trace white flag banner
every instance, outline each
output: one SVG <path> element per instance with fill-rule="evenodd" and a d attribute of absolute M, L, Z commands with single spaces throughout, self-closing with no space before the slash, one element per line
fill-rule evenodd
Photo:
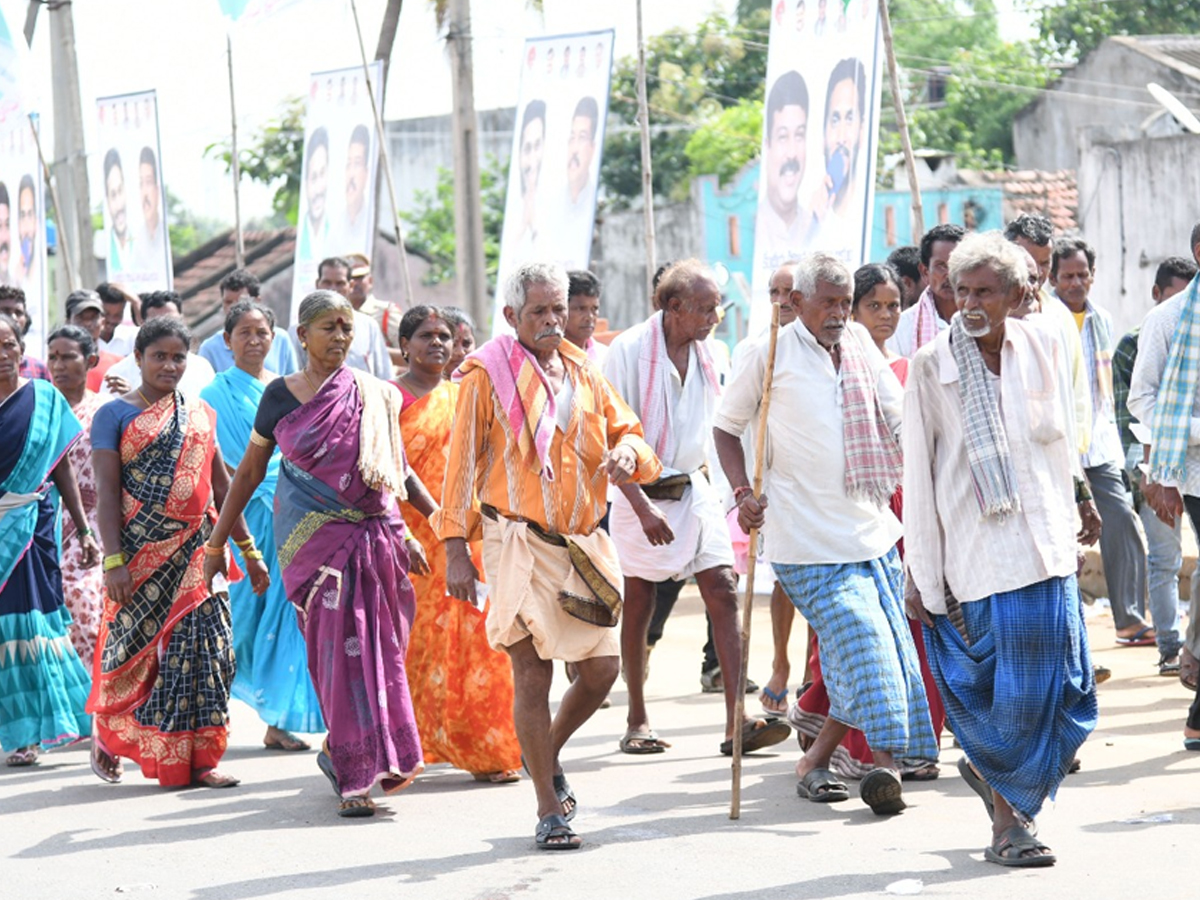
<path fill-rule="evenodd" d="M 5 116 L 0 123 L 0 283 L 21 288 L 25 294 L 30 327 L 26 337 L 26 353 L 42 359 L 48 324 L 48 297 L 45 235 L 46 231 L 43 182 L 37 148 L 29 118 L 23 114 Z"/>
<path fill-rule="evenodd" d="M 599 175 L 610 88 L 614 31 L 610 30 L 526 39 L 507 190 L 492 334 L 508 330 L 502 315 L 504 280 L 523 262 L 557 262 L 568 268 L 586 268 L 590 259 Z"/>
<path fill-rule="evenodd" d="M 292 300 L 292 322 L 297 321 L 298 306 L 303 297 L 315 288 L 318 264 L 325 258 L 355 253 L 371 256 L 375 214 L 376 183 L 379 153 L 372 108 L 362 67 L 315 73 L 310 78 L 305 121 L 305 147 L 302 168 Z M 377 60 L 370 65 L 372 88 L 378 98 L 383 65 Z"/>
<path fill-rule="evenodd" d="M 879 35 L 878 8 L 876 0 L 777 0 L 773 8 L 769 41 L 763 140 L 755 232 L 750 335 L 764 333 L 770 322 L 769 281 L 772 271 L 784 262 L 817 251 L 835 255 L 853 269 L 861 264 L 869 253 L 881 84 L 885 66 Z"/>
<path fill-rule="evenodd" d="M 171 289 L 174 282 L 162 171 L 156 91 L 141 92 L 98 98 L 97 103 L 100 176 L 104 199 L 102 204 L 105 236 L 101 246 L 106 249 L 108 280 L 120 283 L 134 293 Z"/>

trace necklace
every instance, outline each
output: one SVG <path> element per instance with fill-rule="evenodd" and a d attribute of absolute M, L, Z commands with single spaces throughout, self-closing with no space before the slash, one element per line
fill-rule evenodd
<path fill-rule="evenodd" d="M 147 409 L 153 405 L 149 400 L 144 394 L 139 387 L 136 392 L 146 405 Z"/>
<path fill-rule="evenodd" d="M 318 389 L 313 383 L 309 376 L 307 366 L 300 371 L 304 377 L 310 388 L 313 392 L 314 396 L 318 393 Z"/>

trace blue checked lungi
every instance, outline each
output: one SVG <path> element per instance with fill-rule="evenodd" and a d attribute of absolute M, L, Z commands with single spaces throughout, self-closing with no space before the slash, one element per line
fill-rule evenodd
<path fill-rule="evenodd" d="M 832 718 L 862 731 L 870 747 L 906 758 L 937 759 L 938 753 L 918 657 L 903 607 L 903 577 L 896 548 L 878 559 L 855 563 L 798 565 L 773 564 L 774 573 L 795 606 L 817 633 Z"/>
<path fill-rule="evenodd" d="M 934 616 L 935 627 L 924 629 L 930 665 L 942 697 L 950 726 L 967 756 L 985 779 L 1015 810 L 1030 818 L 1037 815 L 1047 797 L 1053 798 L 1076 753 L 1097 722 L 1098 710 L 1092 668 L 1076 579 L 1073 575 L 1050 579 L 1016 590 L 961 604 L 969 646 L 947 616 Z"/>

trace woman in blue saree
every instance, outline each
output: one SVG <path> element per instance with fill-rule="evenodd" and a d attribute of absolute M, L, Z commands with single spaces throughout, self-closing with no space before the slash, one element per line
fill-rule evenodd
<path fill-rule="evenodd" d="M 57 490 L 76 528 L 84 566 L 93 566 L 99 563 L 99 549 L 86 517 L 67 452 L 81 431 L 64 397 L 47 381 L 23 379 L 18 373 L 24 350 L 21 330 L 11 317 L 0 314 L 0 449 L 0 745 L 11 752 L 5 762 L 10 766 L 33 765 L 40 751 L 81 739 L 91 732 L 85 709 L 90 679 L 68 637 L 70 615 L 65 606 L 60 564 Z"/>
<path fill-rule="evenodd" d="M 267 726 L 264 745 L 272 750 L 303 751 L 310 747 L 290 732 L 324 732 L 325 724 L 308 669 L 304 636 L 297 621 L 296 609 L 287 599 L 275 545 L 273 507 L 281 456 L 276 448 L 267 465 L 265 476 L 243 511 L 245 520 L 270 574 L 270 587 L 262 597 L 254 593 L 247 579 L 229 586 L 237 670 L 232 689 L 233 696 L 252 706 Z M 223 337 L 234 358 L 234 366 L 219 373 L 200 395 L 217 413 L 217 438 L 227 465 L 235 470 L 247 450 L 258 407 L 268 382 L 276 376 L 263 368 L 274 338 L 274 315 L 269 309 L 251 301 L 240 301 L 228 310 Z"/>

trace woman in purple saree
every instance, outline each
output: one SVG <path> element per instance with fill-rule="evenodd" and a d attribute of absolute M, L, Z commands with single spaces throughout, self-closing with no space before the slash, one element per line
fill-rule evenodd
<path fill-rule="evenodd" d="M 321 290 L 305 298 L 300 308 L 298 332 L 308 359 L 302 371 L 273 382 L 264 390 L 250 444 L 236 472 L 221 516 L 209 542 L 223 548 L 233 520 L 258 486 L 276 443 L 283 456 L 275 499 L 275 532 L 281 572 L 289 601 L 296 606 L 307 645 L 309 670 L 330 732 L 317 761 L 342 799 L 339 816 L 370 816 L 375 809 L 368 795 L 376 783 L 388 794 L 404 788 L 422 769 L 422 754 L 404 667 L 409 631 L 414 612 L 414 593 L 407 576 L 411 560 L 415 571 L 425 570 L 424 551 L 408 534 L 396 501 L 407 497 L 423 514 L 431 515 L 436 505 L 405 463 L 399 429 L 401 396 L 394 386 L 343 365 L 353 334 L 352 306 L 339 295 Z M 224 567 L 224 556 L 209 555 L 205 572 L 208 580 Z"/>

